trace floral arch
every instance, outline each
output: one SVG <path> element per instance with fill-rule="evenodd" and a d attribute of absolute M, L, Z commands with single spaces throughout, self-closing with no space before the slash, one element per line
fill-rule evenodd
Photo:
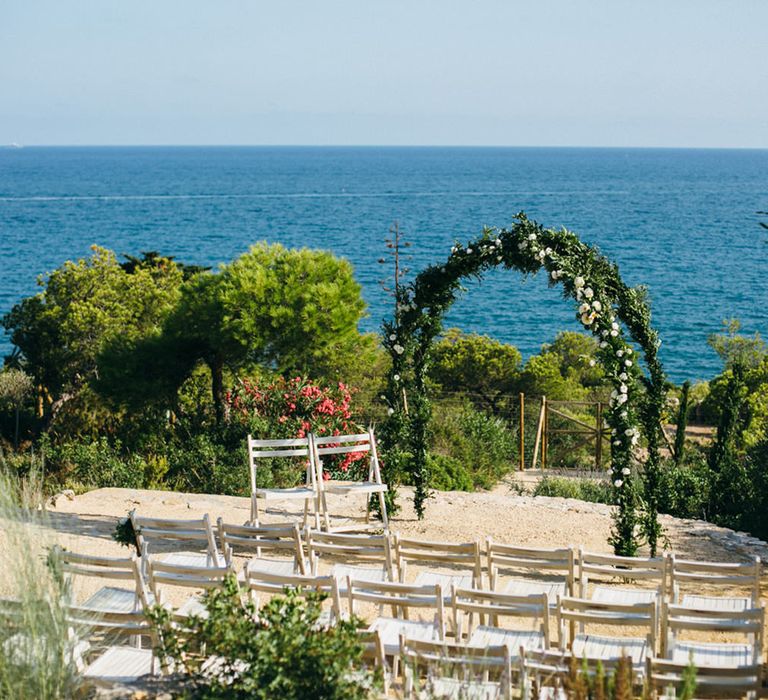
<path fill-rule="evenodd" d="M 472 242 L 454 245 L 446 262 L 426 268 L 410 283 L 397 288 L 395 318 L 384 324 L 384 344 L 393 359 L 386 396 L 390 417 L 383 428 L 382 441 L 390 465 L 399 463 L 415 484 L 415 508 L 419 518 L 423 517 L 429 487 L 427 465 L 427 439 L 432 409 L 425 383 L 434 341 L 442 329 L 443 317 L 462 291 L 461 282 L 466 278 L 479 278 L 490 268 L 503 267 L 529 275 L 546 269 L 550 286 L 561 285 L 565 297 L 575 300 L 579 322 L 599 340 L 599 359 L 614 387 L 605 420 L 612 433 L 611 470 L 617 501 L 611 542 L 617 554 L 634 555 L 644 538 L 655 555 L 660 531 L 657 514 L 661 417 L 665 399 L 665 374 L 656 354 L 661 342 L 650 324 L 650 311 L 643 288 L 629 288 L 622 280 L 617 266 L 569 230 L 546 229 L 520 212 L 509 229 L 487 229 Z M 645 440 L 645 458 L 642 464 L 635 460 L 636 448 L 641 437 Z M 640 352 L 636 353 L 626 337 L 626 332 Z"/>

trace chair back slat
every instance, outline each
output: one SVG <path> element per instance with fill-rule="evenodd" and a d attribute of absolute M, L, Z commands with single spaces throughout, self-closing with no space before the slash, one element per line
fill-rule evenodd
<path fill-rule="evenodd" d="M 155 554 L 158 547 L 172 543 L 198 543 L 198 549 L 205 550 L 211 562 L 219 561 L 219 553 L 214 532 L 207 513 L 200 519 L 188 520 L 181 520 L 154 518 L 137 515 L 134 509 L 130 514 L 131 522 L 135 532 L 140 550 Z"/>
<path fill-rule="evenodd" d="M 761 689 L 762 666 L 758 664 L 734 667 L 717 667 L 705 665 L 696 665 L 696 698 L 731 698 L 756 697 Z M 651 698 L 666 697 L 669 687 L 678 690 L 688 682 L 687 677 L 688 663 L 653 657 L 649 657 L 646 662 L 646 679 Z"/>
<path fill-rule="evenodd" d="M 430 565 L 434 568 L 461 568 L 471 571 L 473 579 L 473 586 L 478 588 L 482 587 L 482 566 L 481 553 L 479 541 L 460 543 L 406 539 L 395 535 L 395 562 L 401 581 L 405 582 L 408 563 L 415 562 Z"/>
<path fill-rule="evenodd" d="M 217 521 L 217 529 L 220 544 L 228 564 L 233 565 L 233 556 L 246 552 L 260 558 L 266 554 L 293 555 L 296 569 L 302 574 L 306 574 L 306 564 L 304 554 L 304 547 L 300 529 L 297 523 L 286 525 L 237 525 L 225 523 L 220 516 Z"/>
<path fill-rule="evenodd" d="M 340 595 L 337 581 L 333 576 L 291 575 L 278 574 L 259 570 L 251 570 L 246 568 L 244 576 L 244 585 L 252 599 L 258 602 L 259 594 L 279 595 L 284 594 L 286 590 L 291 590 L 302 596 L 310 591 L 327 595 L 331 602 L 331 610 L 332 620 L 340 619 L 342 614 Z"/>
<path fill-rule="evenodd" d="M 343 560 L 343 564 L 353 564 L 359 562 L 380 564 L 391 581 L 395 580 L 393 558 L 390 538 L 388 534 L 375 535 L 368 534 L 330 533 L 308 529 L 306 532 L 307 550 L 313 570 L 316 574 L 320 560 L 324 558 L 334 558 Z"/>
<path fill-rule="evenodd" d="M 445 628 L 443 594 L 440 584 L 420 586 L 399 583 L 359 580 L 347 576 L 347 589 L 348 605 L 350 614 L 355 614 L 356 608 L 356 603 L 366 602 L 382 606 L 390 606 L 395 617 L 407 619 L 412 608 L 434 610 L 437 623 L 443 635 Z"/>
<path fill-rule="evenodd" d="M 756 556 L 746 562 L 721 562 L 686 560 L 679 559 L 671 554 L 668 559 L 673 600 L 678 601 L 683 587 L 692 584 L 696 591 L 700 590 L 701 584 L 717 588 L 729 588 L 740 587 L 748 591 L 753 605 L 757 605 L 760 599 L 761 576 L 761 558 Z"/>
<path fill-rule="evenodd" d="M 572 596 L 575 571 L 575 554 L 572 547 L 547 549 L 523 547 L 498 543 L 489 536 L 486 540 L 486 563 L 491 588 L 496 588 L 498 581 L 499 569 L 512 570 L 517 575 L 540 578 L 558 578 L 565 583 L 567 593 Z"/>

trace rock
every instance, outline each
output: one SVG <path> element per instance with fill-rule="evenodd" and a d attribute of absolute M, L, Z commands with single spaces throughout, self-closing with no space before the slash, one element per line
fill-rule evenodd
<path fill-rule="evenodd" d="M 74 501 L 75 497 L 75 492 L 70 489 L 66 489 L 60 492 L 59 492 L 52 496 L 49 500 L 49 505 L 54 508 L 56 508 L 60 499 L 65 498 L 70 501 Z"/>

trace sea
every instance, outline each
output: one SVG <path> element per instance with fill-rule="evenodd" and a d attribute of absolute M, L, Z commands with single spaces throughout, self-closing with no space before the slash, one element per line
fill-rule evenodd
<path fill-rule="evenodd" d="M 92 245 L 108 247 L 120 255 L 154 250 L 187 263 L 216 267 L 237 257 L 258 240 L 328 250 L 351 261 L 369 309 L 360 329 L 375 332 L 392 312 L 393 301 L 383 287 L 391 286 L 393 272 L 386 241 L 395 222 L 408 243 L 403 262 L 411 277 L 430 263 L 445 261 L 454 242 L 472 240 L 485 226 L 505 227 L 520 210 L 547 227 L 567 227 L 617 263 L 626 283 L 647 287 L 655 325 L 662 339 L 661 357 L 671 380 L 708 380 L 721 370 L 721 361 L 707 345 L 708 335 L 721 331 L 724 318 L 739 318 L 744 333 L 768 335 L 768 232 L 758 222 L 768 222 L 768 174 L 768 150 L 717 150 L 584 148 L 300 147 L 27 147 L 0 149 L 0 316 L 26 296 L 39 292 L 38 279 L 66 261 L 88 256 Z M 540 275 L 526 278 L 514 271 L 494 270 L 480 280 L 467 280 L 466 291 L 446 318 L 446 325 L 484 334 L 517 346 L 527 358 L 563 330 L 579 330 L 574 307 Z M 0 332 L 0 356 L 12 351 L 9 339 Z"/>

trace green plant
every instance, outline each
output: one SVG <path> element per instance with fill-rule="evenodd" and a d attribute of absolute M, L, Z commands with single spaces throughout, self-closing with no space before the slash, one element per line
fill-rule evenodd
<path fill-rule="evenodd" d="M 141 556 L 141 551 L 139 547 L 137 535 L 129 513 L 129 515 L 123 518 L 119 519 L 112 534 L 112 539 L 122 546 L 129 547 L 134 547 L 138 555 Z"/>
<path fill-rule="evenodd" d="M 122 455 L 119 440 L 113 447 L 105 436 L 92 440 L 71 440 L 58 445 L 48 444 L 44 452 L 51 472 L 56 473 L 60 480 L 80 488 L 120 487 L 125 488 L 140 488 L 144 486 L 146 465 L 143 459 L 136 454 Z"/>
<path fill-rule="evenodd" d="M 157 607 L 152 614 L 161 638 L 161 656 L 189 677 L 193 683 L 190 695 L 200 698 L 310 700 L 364 700 L 377 686 L 377 678 L 361 668 L 362 648 L 357 639 L 357 619 L 341 620 L 330 626 L 320 622 L 322 597 L 312 593 L 304 599 L 294 591 L 273 598 L 258 610 L 250 599 L 245 602 L 241 599 L 236 579 L 233 575 L 226 579 L 222 588 L 213 590 L 205 595 L 206 616 L 193 616 L 173 625 L 169 612 Z M 217 661 L 203 670 L 203 666 L 211 656 Z"/>
<path fill-rule="evenodd" d="M 3 565 L 0 569 L 0 589 L 7 595 L 11 593 L 14 601 L 3 600 L 0 605 L 0 697 L 9 700 L 56 700 L 75 696 L 79 683 L 74 662 L 74 640 L 70 637 L 61 602 L 64 591 L 61 579 L 47 565 L 40 552 L 44 546 L 47 527 L 45 512 L 37 509 L 43 499 L 39 477 L 33 464 L 26 478 L 20 478 L 7 472 L 3 461 L 0 465 L 0 518 L 3 524 Z"/>
<path fill-rule="evenodd" d="M 610 485 L 607 481 L 584 478 L 579 478 L 544 476 L 535 486 L 532 492 L 532 496 L 543 496 L 569 498 L 590 502 L 613 505 L 616 501 L 614 492 Z"/>
<path fill-rule="evenodd" d="M 691 385 L 689 381 L 683 383 L 679 402 L 674 444 L 673 455 L 675 464 L 679 465 L 684 458 L 685 446 L 685 433 L 688 421 L 689 401 L 689 397 Z"/>
<path fill-rule="evenodd" d="M 423 517 L 429 485 L 428 452 L 432 408 L 428 393 L 428 373 L 433 357 L 433 342 L 441 332 L 443 318 L 462 290 L 461 283 L 465 278 L 479 277 L 492 268 L 503 266 L 529 275 L 545 269 L 551 285 L 561 284 L 565 295 L 577 303 L 577 318 L 598 340 L 598 359 L 613 390 L 605 420 L 612 433 L 611 471 L 618 504 L 611 541 L 617 554 L 630 555 L 637 553 L 641 528 L 654 553 L 660 531 L 657 516 L 660 422 L 665 402 L 666 387 L 663 370 L 657 354 L 660 340 L 650 324 L 650 310 L 643 288 L 628 288 L 619 275 L 617 267 L 568 230 L 546 229 L 519 213 L 510 229 L 485 229 L 480 237 L 465 245 L 455 244 L 446 263 L 428 266 L 409 284 L 396 287 L 396 314 L 383 327 L 383 342 L 393 361 L 386 396 L 392 416 L 387 429 L 387 448 L 410 454 L 409 472 L 415 487 L 414 505 L 419 518 Z M 647 455 L 644 466 L 644 516 L 638 517 L 638 492 L 633 483 L 632 454 L 643 430 Z M 622 322 L 642 350 L 647 376 L 642 372 L 618 322 Z"/>
<path fill-rule="evenodd" d="M 659 508 L 661 512 L 681 518 L 707 519 L 709 512 L 709 506 L 713 475 L 703 452 L 697 449 L 688 449 L 685 454 L 684 459 L 679 462 L 675 460 L 666 460 L 662 463 L 660 483 L 660 493 Z"/>

